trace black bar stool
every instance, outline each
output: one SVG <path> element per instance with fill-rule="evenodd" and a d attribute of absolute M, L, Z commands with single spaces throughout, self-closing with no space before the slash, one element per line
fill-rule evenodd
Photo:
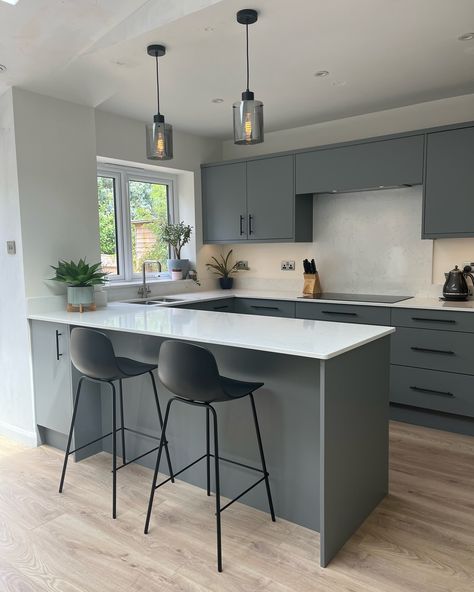
<path fill-rule="evenodd" d="M 217 547 L 217 561 L 218 571 L 222 572 L 221 519 L 221 512 L 264 480 L 265 484 L 272 521 L 276 521 L 269 483 L 269 475 L 266 465 L 253 393 L 264 384 L 236 380 L 219 375 L 217 364 L 213 354 L 206 349 L 192 344 L 172 340 L 163 342 L 160 350 L 158 370 L 159 377 L 164 386 L 174 395 L 167 404 L 149 501 L 144 533 L 148 534 L 155 490 L 169 481 L 170 477 L 157 485 L 157 479 L 163 447 L 166 445 L 166 431 L 172 403 L 176 401 L 206 409 L 206 453 L 179 471 L 174 473 L 175 477 L 205 458 L 207 466 L 207 495 L 210 495 L 210 458 L 214 456 L 215 474 Z M 232 401 L 249 395 L 261 461 L 261 469 L 230 460 L 219 456 L 217 414 L 211 403 Z M 222 507 L 220 503 L 220 489 L 219 464 L 220 460 L 232 463 L 262 473 L 262 477 L 232 500 Z M 209 417 L 211 413 L 213 418 L 214 455 L 210 453 Z"/>
<path fill-rule="evenodd" d="M 112 435 L 113 450 L 112 454 L 113 460 L 112 470 L 113 476 L 113 501 L 112 516 L 116 519 L 116 474 L 118 470 L 156 450 L 164 445 L 171 479 L 174 483 L 174 478 L 168 448 L 168 443 L 160 438 L 160 445 L 131 460 L 126 461 L 125 432 L 129 431 L 148 438 L 159 439 L 152 436 L 126 428 L 124 422 L 123 389 L 122 383 L 123 379 L 140 376 L 148 373 L 151 379 L 157 410 L 160 427 L 163 428 L 163 420 L 153 371 L 157 368 L 157 364 L 150 364 L 123 357 L 116 357 L 112 344 L 108 336 L 100 331 L 77 327 L 72 329 L 70 351 L 72 363 L 82 375 L 78 384 L 60 482 L 59 490 L 62 494 L 69 455 L 82 449 L 107 437 Z M 82 384 L 84 380 L 110 384 L 112 393 L 112 431 L 71 451 L 72 436 L 78 408 Z M 116 422 L 116 388 L 114 383 L 117 379 L 119 383 L 121 427 L 117 429 Z M 121 431 L 122 447 L 122 465 L 117 466 L 116 434 Z"/>

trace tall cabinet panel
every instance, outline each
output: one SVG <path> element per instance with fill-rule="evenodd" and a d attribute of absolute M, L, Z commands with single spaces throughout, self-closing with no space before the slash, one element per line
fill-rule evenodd
<path fill-rule="evenodd" d="M 294 155 L 290 155 L 247 162 L 247 196 L 248 218 L 248 239 L 253 240 L 282 240 L 286 239 L 292 240 L 294 236 L 294 211 L 295 203 L 294 180 Z"/>
<path fill-rule="evenodd" d="M 221 241 L 234 242 L 247 239 L 246 162 L 240 162 L 203 168 L 202 173 L 203 223 L 204 242 L 217 242 Z"/>
<path fill-rule="evenodd" d="M 423 238 L 474 236 L 474 127 L 428 133 L 427 138 L 426 171 L 424 190 L 424 211 Z"/>

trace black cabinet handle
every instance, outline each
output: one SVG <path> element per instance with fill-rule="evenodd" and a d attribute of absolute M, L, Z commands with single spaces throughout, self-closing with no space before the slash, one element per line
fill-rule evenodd
<path fill-rule="evenodd" d="M 358 313 L 353 312 L 333 311 L 325 310 L 320 311 L 324 314 L 336 315 L 349 316 L 358 316 Z"/>
<path fill-rule="evenodd" d="M 55 331 L 56 339 L 56 358 L 59 362 L 60 357 L 63 355 L 59 350 L 59 338 L 62 334 L 57 330 Z"/>
<path fill-rule="evenodd" d="M 410 386 L 409 388 L 417 392 L 425 393 L 434 395 L 439 396 L 453 398 L 454 394 L 450 392 L 431 389 L 415 386 Z"/>
<path fill-rule="evenodd" d="M 456 322 L 455 320 L 451 319 L 444 319 L 430 318 L 416 317 L 412 317 L 412 320 L 416 321 L 427 322 L 435 322 L 440 323 L 455 324 Z"/>
<path fill-rule="evenodd" d="M 258 309 L 275 310 L 281 310 L 277 307 L 268 306 L 258 305 L 251 305 L 251 308 Z"/>
<path fill-rule="evenodd" d="M 249 215 L 248 218 L 249 222 L 248 223 L 249 231 L 249 235 L 253 234 L 253 230 L 252 225 L 253 216 L 251 215 Z"/>
<path fill-rule="evenodd" d="M 414 346 L 410 348 L 414 351 L 422 352 L 427 353 L 432 353 L 448 355 L 455 355 L 455 352 L 450 350 L 441 350 Z"/>
<path fill-rule="evenodd" d="M 244 216 L 242 215 L 240 215 L 240 234 L 241 236 L 244 235 L 243 224 L 244 220 Z"/>
<path fill-rule="evenodd" d="M 229 307 L 229 305 L 223 305 L 219 306 L 215 306 L 214 305 L 213 310 L 219 310 L 228 309 Z"/>

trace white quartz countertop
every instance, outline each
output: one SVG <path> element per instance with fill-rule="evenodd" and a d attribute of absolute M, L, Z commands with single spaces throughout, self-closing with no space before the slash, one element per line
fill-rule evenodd
<path fill-rule="evenodd" d="M 107 330 L 111 330 L 185 340 L 205 344 L 214 344 L 326 360 L 388 335 L 395 331 L 390 327 L 385 327 L 298 319 L 199 311 L 169 307 L 165 305 L 151 306 L 112 302 L 107 307 L 99 308 L 94 312 L 69 313 L 64 310 L 30 314 L 29 319 Z M 240 293 L 218 291 L 179 295 L 184 300 L 208 300 L 213 298 L 240 295 Z"/>

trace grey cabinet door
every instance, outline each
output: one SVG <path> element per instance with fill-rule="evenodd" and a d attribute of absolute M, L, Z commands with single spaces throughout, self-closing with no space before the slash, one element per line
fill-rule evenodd
<path fill-rule="evenodd" d="M 32 321 L 31 328 L 34 389 L 36 417 L 37 424 L 63 434 L 68 433 L 72 412 L 73 402 L 72 389 L 71 366 L 69 351 L 69 326 L 47 322 Z"/>
<path fill-rule="evenodd" d="M 234 163 L 202 168 L 203 231 L 203 237 L 204 243 L 215 242 L 238 241 L 247 239 L 246 173 L 246 163 Z"/>
<path fill-rule="evenodd" d="M 294 236 L 294 214 L 295 200 L 294 177 L 294 155 L 275 157 L 247 162 L 247 196 L 248 218 L 248 239 L 253 240 L 292 240 Z"/>
<path fill-rule="evenodd" d="M 234 312 L 242 314 L 294 318 L 295 316 L 295 303 L 290 301 L 271 300 L 263 299 L 235 298 Z"/>
<path fill-rule="evenodd" d="M 393 186 L 421 184 L 423 179 L 423 163 L 424 135 L 398 138 L 324 149 L 296 154 L 296 194 L 321 193 L 335 191 L 340 192 Z"/>
<path fill-rule="evenodd" d="M 428 238 L 466 236 L 474 236 L 474 127 L 431 133 L 427 135 L 426 175 L 424 189 L 424 212 L 423 237 Z"/>

